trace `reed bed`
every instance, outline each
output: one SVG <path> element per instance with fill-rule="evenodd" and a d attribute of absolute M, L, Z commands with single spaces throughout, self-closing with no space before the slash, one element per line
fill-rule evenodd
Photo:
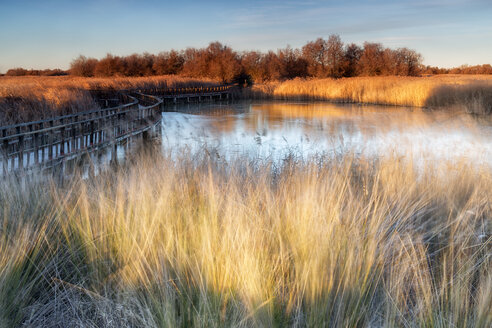
<path fill-rule="evenodd" d="M 488 76 L 441 75 L 426 77 L 362 77 L 338 79 L 299 79 L 255 85 L 251 88 L 243 89 L 243 98 L 252 99 L 324 100 L 342 102 L 439 108 L 462 111 L 475 114 L 492 114 L 492 77 Z M 0 125 L 6 125 L 41 119 L 99 108 L 88 90 L 96 89 L 117 90 L 135 88 L 171 88 L 209 86 L 217 85 L 218 81 L 186 78 L 175 76 L 142 77 L 132 78 L 89 78 L 65 76 L 49 77 L 0 77 Z"/>
<path fill-rule="evenodd" d="M 227 163 L 204 151 L 200 153 L 137 158 L 138 165 L 128 165 L 89 181 L 75 178 L 67 184 L 4 181 L 0 193 L 0 326 L 74 327 L 195 326 L 271 327 L 276 326 L 311 327 L 491 327 L 492 317 L 492 175 L 489 169 L 456 162 L 430 164 L 418 169 L 405 159 L 371 160 L 346 155 L 335 160 L 316 158 L 300 161 L 291 158 L 279 164 L 238 159 Z"/>
<path fill-rule="evenodd" d="M 437 75 L 439 76 L 415 77 L 363 77 L 336 79 L 296 79 L 283 82 L 274 82 L 266 84 L 255 85 L 243 95 L 247 98 L 261 99 L 300 100 L 326 100 L 338 102 L 363 103 L 372 104 L 440 108 L 457 110 L 475 114 L 492 114 L 492 76 Z"/>
<path fill-rule="evenodd" d="M 39 77 L 29 76 L 27 77 L 0 77 L 0 126 L 42 119 L 62 115 L 71 114 L 82 111 L 97 109 L 98 105 L 91 95 L 89 91 L 94 89 L 115 90 L 138 88 L 174 88 L 218 85 L 214 81 L 185 78 L 174 76 L 167 76 L 132 78 L 90 78 L 63 76 L 49 77 Z"/>

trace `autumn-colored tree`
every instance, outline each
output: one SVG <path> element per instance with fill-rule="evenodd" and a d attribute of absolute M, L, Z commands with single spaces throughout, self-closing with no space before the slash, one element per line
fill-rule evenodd
<path fill-rule="evenodd" d="M 292 49 L 289 45 L 284 49 L 280 49 L 277 54 L 279 66 L 278 67 L 279 71 L 276 75 L 278 74 L 282 79 L 291 79 L 297 77 L 303 77 L 307 76 L 307 62 L 302 56 L 301 52 L 297 49 Z"/>
<path fill-rule="evenodd" d="M 330 35 L 326 43 L 326 60 L 327 74 L 329 77 L 338 78 L 342 77 L 344 68 L 344 56 L 345 54 L 344 49 L 344 45 L 339 35 Z"/>
<path fill-rule="evenodd" d="M 338 78 L 343 76 L 345 63 L 345 54 L 344 45 L 341 40 L 340 36 L 333 34 L 326 40 L 319 38 L 315 41 L 308 42 L 302 49 L 302 55 L 307 65 L 307 71 L 309 75 L 320 78 L 329 77 Z"/>
<path fill-rule="evenodd" d="M 307 64 L 307 71 L 310 76 L 322 78 L 327 76 L 327 72 L 326 67 L 327 63 L 326 54 L 326 41 L 319 37 L 316 41 L 312 41 L 307 43 L 302 49 L 302 54 Z"/>
<path fill-rule="evenodd" d="M 162 52 L 154 59 L 153 69 L 156 74 L 159 75 L 177 74 L 181 72 L 184 63 L 184 59 L 183 55 L 178 52 L 174 50 L 169 51 L 171 52 Z"/>
<path fill-rule="evenodd" d="M 235 76 L 240 73 L 241 69 L 239 58 L 236 52 L 234 52 L 229 46 L 225 46 L 218 42 L 214 42 L 209 45 L 205 51 L 206 60 L 208 68 L 208 77 L 226 82 L 232 81 Z"/>
<path fill-rule="evenodd" d="M 72 61 L 70 67 L 70 74 L 77 76 L 90 77 L 94 76 L 95 74 L 95 68 L 98 62 L 98 60 L 94 58 L 88 58 L 82 55 Z"/>
<path fill-rule="evenodd" d="M 353 43 L 351 43 L 345 47 L 344 58 L 344 69 L 343 69 L 345 77 L 352 77 L 357 75 L 358 68 L 360 59 L 363 51 L 361 47 Z"/>
<path fill-rule="evenodd" d="M 120 57 L 111 55 L 112 54 L 107 54 L 107 56 L 98 61 L 95 67 L 95 76 L 107 77 L 112 76 L 119 76 L 124 75 L 124 68 L 122 64 L 122 61 Z"/>
<path fill-rule="evenodd" d="M 182 71 L 183 75 L 191 77 L 206 77 L 208 74 L 207 60 L 203 50 L 198 49 L 194 48 L 188 48 L 183 52 L 184 62 L 183 69 Z"/>
<path fill-rule="evenodd" d="M 142 73 L 139 61 L 139 55 L 135 54 L 130 55 L 123 58 L 122 59 L 123 72 L 125 76 L 141 76 Z"/>
<path fill-rule="evenodd" d="M 262 53 L 255 51 L 251 51 L 245 52 L 241 55 L 241 65 L 243 69 L 245 74 L 249 75 L 253 80 L 259 82 L 263 82 L 268 79 L 266 70 L 264 64 L 264 56 Z"/>
<path fill-rule="evenodd" d="M 365 42 L 362 48 L 355 44 L 344 45 L 339 35 L 333 34 L 325 40 L 321 38 L 307 43 L 300 49 L 294 49 L 289 46 L 276 52 L 270 51 L 264 53 L 257 51 L 249 51 L 239 54 L 229 47 L 218 42 L 212 42 L 205 48 L 189 48 L 180 52 L 173 50 L 155 55 L 146 53 L 142 55 L 134 54 L 124 57 L 108 55 L 100 60 L 80 56 L 72 62 L 70 71 L 72 75 L 89 76 L 142 76 L 172 74 L 179 74 L 198 78 L 205 77 L 225 82 L 250 83 L 252 79 L 257 82 L 288 79 L 310 76 L 320 78 L 330 77 L 334 78 L 360 76 L 392 75 L 415 76 L 422 73 L 431 74 L 453 73 L 472 74 L 492 74 L 492 65 L 464 66 L 450 70 L 433 67 L 422 67 L 422 55 L 413 50 L 406 48 L 393 49 L 385 48 L 382 44 Z M 15 69 L 9 70 L 8 75 L 27 75 L 46 74 L 40 71 Z"/>
<path fill-rule="evenodd" d="M 395 51 L 395 60 L 397 68 L 396 75 L 407 76 L 416 76 L 420 74 L 421 70 L 422 56 L 415 51 L 407 48 L 400 48 Z"/>
<path fill-rule="evenodd" d="M 358 75 L 371 76 L 381 75 L 384 69 L 384 49 L 381 43 L 373 43 L 365 42 L 363 47 L 363 51 L 359 63 Z"/>
<path fill-rule="evenodd" d="M 282 73 L 283 67 L 282 69 L 282 64 L 277 54 L 272 51 L 270 51 L 264 56 L 263 61 L 263 63 L 265 71 L 265 75 L 267 80 L 281 80 L 283 77 Z"/>

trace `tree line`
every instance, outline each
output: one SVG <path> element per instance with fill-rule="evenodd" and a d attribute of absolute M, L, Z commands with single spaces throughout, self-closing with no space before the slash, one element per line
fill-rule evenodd
<path fill-rule="evenodd" d="M 422 71 L 423 74 L 480 74 L 492 74 L 492 65 L 488 64 L 478 65 L 471 66 L 467 65 L 463 65 L 459 67 L 449 69 L 429 66 L 424 67 Z"/>
<path fill-rule="evenodd" d="M 39 70 L 29 69 L 29 70 L 22 68 L 12 68 L 14 69 L 10 69 L 4 74 L 7 76 L 58 76 L 67 75 L 70 73 L 69 72 L 59 69 L 49 69 Z"/>
<path fill-rule="evenodd" d="M 229 47 L 218 42 L 211 43 L 205 48 L 188 48 L 182 51 L 172 50 L 155 55 L 146 53 L 120 57 L 109 54 L 102 59 L 88 58 L 84 56 L 80 56 L 71 63 L 70 73 L 77 76 L 99 76 L 103 77 L 112 76 L 143 76 L 173 74 L 178 74 L 191 77 L 204 77 L 229 82 L 241 80 L 260 82 L 276 80 L 292 79 L 297 77 L 338 78 L 344 77 L 390 75 L 415 76 L 420 74 L 422 65 L 422 56 L 415 51 L 407 48 L 392 49 L 384 47 L 383 44 L 366 42 L 361 46 L 354 44 L 344 44 L 338 35 L 331 35 L 327 39 L 319 38 L 306 44 L 301 49 L 295 49 L 288 46 L 286 48 L 268 52 L 250 51 L 238 52 Z"/>
<path fill-rule="evenodd" d="M 338 35 L 331 35 L 326 39 L 321 38 L 308 42 L 301 48 L 288 47 L 274 51 L 247 51 L 239 52 L 219 42 L 214 42 L 203 48 L 189 48 L 180 51 L 174 50 L 162 52 L 156 55 L 147 53 L 124 56 L 115 56 L 111 54 L 99 59 L 80 56 L 72 61 L 68 73 L 74 76 L 95 77 L 127 76 L 178 75 L 199 78 L 209 78 L 226 82 L 261 82 L 290 79 L 298 77 L 333 78 L 364 76 L 417 76 L 423 74 L 492 74 L 492 65 L 463 66 L 451 69 L 447 69 L 422 65 L 422 56 L 414 50 L 406 48 L 390 49 L 380 43 L 366 42 L 361 46 L 353 43 L 345 44 Z M 27 70 L 19 68 L 7 71 L 6 75 L 62 75 L 67 73 L 60 70 Z"/>

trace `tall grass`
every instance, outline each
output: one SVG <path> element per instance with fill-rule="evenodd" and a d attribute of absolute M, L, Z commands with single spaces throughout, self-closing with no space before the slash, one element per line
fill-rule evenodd
<path fill-rule="evenodd" d="M 25 76 L 27 77 L 0 77 L 0 125 L 14 124 L 84 111 L 98 108 L 97 102 L 93 98 L 88 90 L 98 89 L 115 90 L 138 88 L 170 88 L 193 87 L 207 85 L 216 85 L 215 81 L 185 78 L 174 76 L 167 76 L 132 78 L 89 78 L 62 76 L 49 77 Z"/>
<path fill-rule="evenodd" d="M 245 97 L 257 98 L 261 99 L 265 98 L 307 100 L 307 99 L 389 105 L 442 108 L 459 110 L 477 114 L 492 114 L 492 78 L 488 76 L 465 76 L 447 75 L 445 76 L 417 77 L 362 77 L 338 79 L 317 79 L 309 80 L 299 79 L 256 85 L 245 93 Z"/>
<path fill-rule="evenodd" d="M 492 78 L 485 76 L 446 75 L 427 77 L 363 77 L 339 79 L 315 79 L 311 80 L 297 79 L 256 85 L 243 91 L 243 97 L 249 99 L 263 99 L 268 98 L 298 100 L 327 100 L 339 102 L 347 102 L 454 109 L 477 114 L 492 114 Z M 0 77 L 0 125 L 13 124 L 83 111 L 97 108 L 97 104 L 91 96 L 88 90 L 95 89 L 108 89 L 117 90 L 133 88 L 169 88 L 192 87 L 207 85 L 216 85 L 218 81 L 169 76 L 126 78 L 90 78 L 63 76 L 51 77 L 25 76 L 27 77 Z"/>
<path fill-rule="evenodd" d="M 422 327 L 490 327 L 492 320 L 492 175 L 489 170 L 458 163 L 430 164 L 418 171 L 408 160 L 356 160 L 349 155 L 334 161 L 320 158 L 299 162 L 292 159 L 281 164 L 249 162 L 243 158 L 227 163 L 205 155 L 184 153 L 180 158 L 165 156 L 138 159 L 138 165 L 129 165 L 90 181 L 74 179 L 66 185 L 6 181 L 0 189 L 0 326 L 30 325 L 35 326 L 265 326 Z"/>

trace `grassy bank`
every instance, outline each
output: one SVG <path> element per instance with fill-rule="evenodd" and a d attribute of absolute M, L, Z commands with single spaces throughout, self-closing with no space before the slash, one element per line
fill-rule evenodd
<path fill-rule="evenodd" d="M 4 182 L 0 190 L 0 326 L 136 326 L 322 326 L 489 327 L 492 322 L 492 177 L 490 170 L 453 163 L 430 164 L 420 171 L 404 160 L 370 161 L 353 159 L 349 156 L 336 160 L 287 161 L 281 168 L 271 164 L 249 163 L 245 158 L 228 164 L 197 154 L 185 154 L 173 161 L 166 157 L 138 160 L 139 164 L 108 173 L 93 181 L 72 180 L 68 185 Z"/>
<path fill-rule="evenodd" d="M 252 99 L 324 100 L 339 102 L 346 102 L 440 108 L 478 114 L 492 114 L 492 77 L 485 75 L 470 76 L 466 75 L 440 75 L 428 77 L 364 77 L 337 79 L 315 79 L 309 80 L 299 79 L 255 85 L 251 88 L 243 89 L 243 98 Z M 83 111 L 97 108 L 97 104 L 88 91 L 92 89 L 118 89 L 168 87 L 172 88 L 201 86 L 218 84 L 213 81 L 170 76 L 127 78 L 88 78 L 64 76 L 54 77 L 28 77 L 0 77 L 0 125 L 12 124 Z"/>
<path fill-rule="evenodd" d="M 437 75 L 428 77 L 364 77 L 337 79 L 315 79 L 309 80 L 299 79 L 255 85 L 244 93 L 244 97 L 256 99 L 307 100 L 326 100 L 338 102 L 349 102 L 388 105 L 410 106 L 451 109 L 478 114 L 492 114 L 492 76 Z"/>
<path fill-rule="evenodd" d="M 28 76 L 24 77 L 0 77 L 0 125 L 4 125 L 30 121 L 99 108 L 88 90 L 95 89 L 112 89 L 117 90 L 133 88 L 162 88 L 167 87 L 172 88 L 191 87 L 218 84 L 210 80 L 204 80 L 185 78 L 174 76 L 144 77 L 138 78 L 88 78 L 64 76 L 48 77 Z"/>

